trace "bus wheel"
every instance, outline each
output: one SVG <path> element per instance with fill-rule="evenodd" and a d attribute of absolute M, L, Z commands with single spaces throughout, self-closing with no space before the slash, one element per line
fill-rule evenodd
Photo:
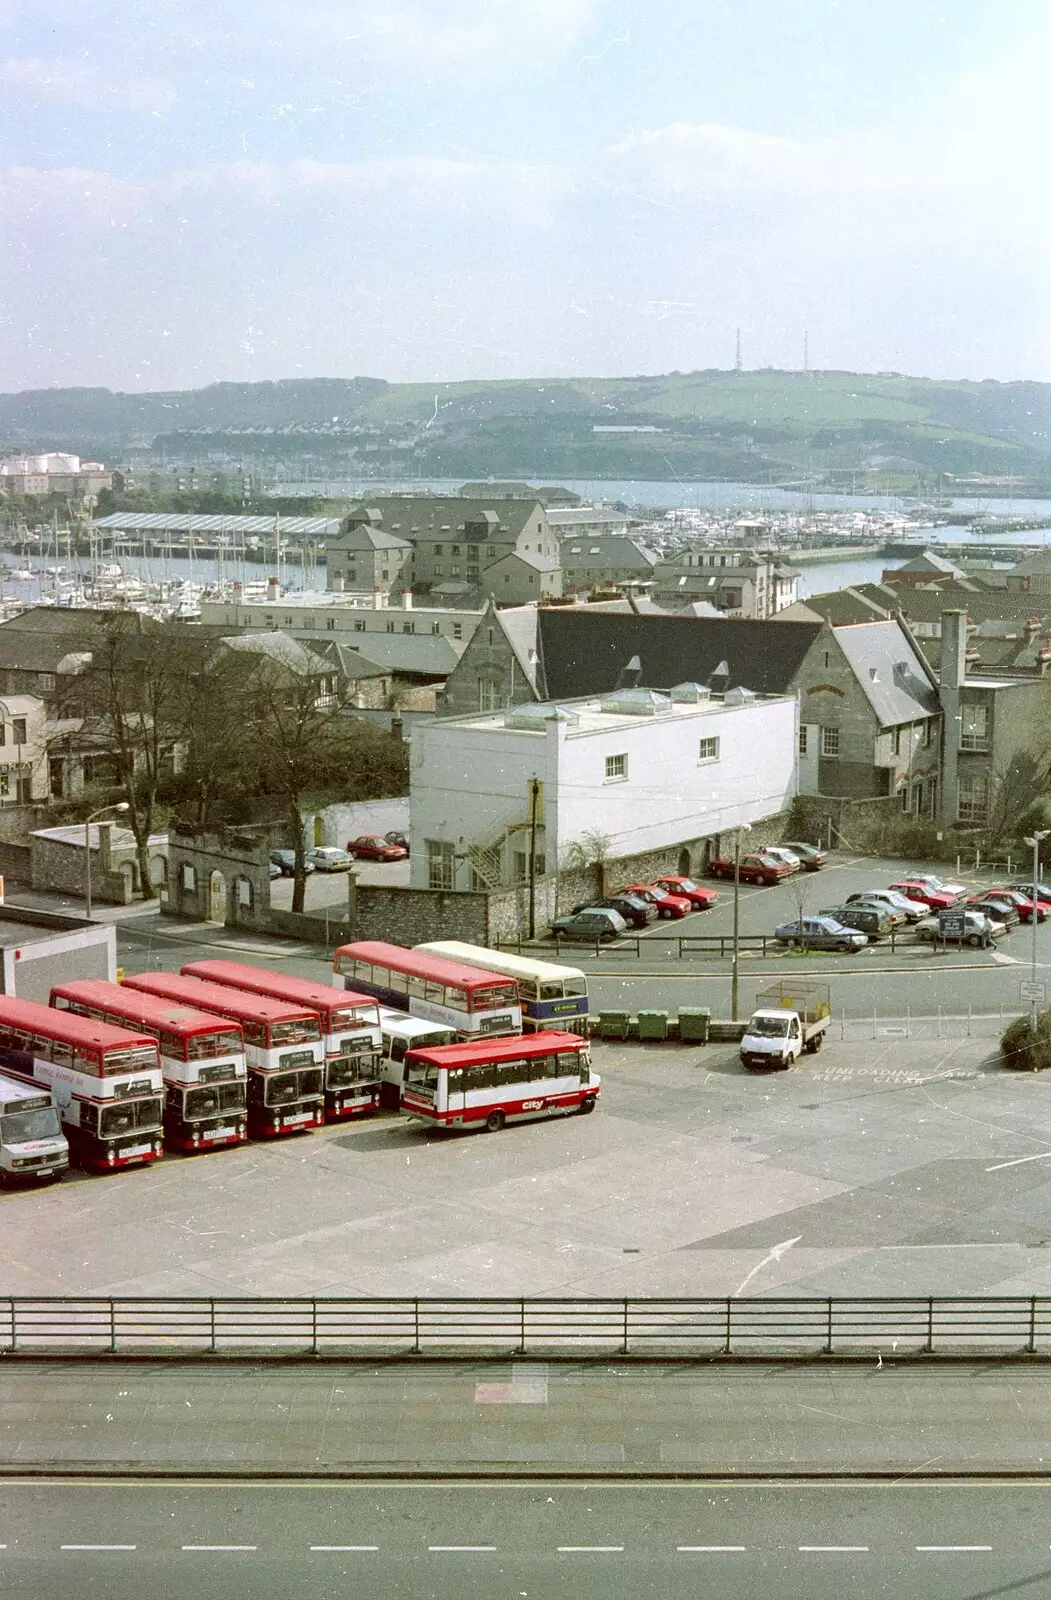
<path fill-rule="evenodd" d="M 505 1124 L 505 1114 L 499 1110 L 494 1110 L 487 1115 L 486 1122 L 486 1129 L 490 1132 L 496 1132 L 501 1130 Z"/>
<path fill-rule="evenodd" d="M 594 1110 L 596 1102 L 595 1097 L 589 1096 L 583 1099 L 580 1106 L 581 1114 L 589 1114 Z"/>

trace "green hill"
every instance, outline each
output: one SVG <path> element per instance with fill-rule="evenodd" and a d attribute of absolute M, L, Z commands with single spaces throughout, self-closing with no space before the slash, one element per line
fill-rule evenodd
<path fill-rule="evenodd" d="M 854 475 L 929 479 L 942 474 L 1021 477 L 1042 488 L 1051 480 L 1051 384 L 943 381 L 888 374 L 710 371 L 601 379 L 467 381 L 451 384 L 391 384 L 372 378 L 299 380 L 256 384 L 218 384 L 194 391 L 128 394 L 99 389 L 48 390 L 0 397 L 0 445 L 6 448 L 55 447 L 114 458 L 161 443 L 173 458 L 208 460 L 222 455 L 303 465 L 309 472 L 407 471 L 424 476 L 738 478 L 767 481 L 814 474 L 838 482 Z"/>

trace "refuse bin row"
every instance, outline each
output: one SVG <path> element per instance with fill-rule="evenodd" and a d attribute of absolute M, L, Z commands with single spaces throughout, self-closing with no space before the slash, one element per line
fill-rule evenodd
<path fill-rule="evenodd" d="M 683 1043 L 707 1044 L 712 1034 L 711 1008 L 682 1008 L 675 1016 L 664 1010 L 648 1009 L 639 1011 L 635 1016 L 627 1011 L 603 1011 L 598 1014 L 596 1032 L 600 1038 L 608 1040 L 624 1040 L 635 1038 L 644 1041 L 660 1041 L 676 1039 Z"/>

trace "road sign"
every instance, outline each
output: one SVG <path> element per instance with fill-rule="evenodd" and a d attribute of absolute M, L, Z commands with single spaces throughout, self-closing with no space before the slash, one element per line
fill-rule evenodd
<path fill-rule="evenodd" d="M 1046 986 L 1043 981 L 1036 981 L 1022 980 L 1020 984 L 1020 998 L 1024 1001 L 1040 1003 L 1044 1003 Z"/>
<path fill-rule="evenodd" d="M 939 916 L 939 934 L 942 939 L 962 940 L 964 936 L 966 923 L 965 914 L 962 910 L 943 910 Z"/>

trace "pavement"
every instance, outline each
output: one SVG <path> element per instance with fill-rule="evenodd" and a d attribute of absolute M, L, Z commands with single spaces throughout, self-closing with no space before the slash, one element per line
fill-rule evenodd
<path fill-rule="evenodd" d="M 52 1472 L 312 1475 L 498 1475 L 790 1477 L 1051 1475 L 1051 1394 L 1046 1367 L 971 1363 L 896 1366 L 891 1350 L 872 1362 L 799 1365 L 506 1363 L 262 1364 L 222 1361 L 166 1364 L 8 1362 L 0 1375 L 0 1473 Z"/>

